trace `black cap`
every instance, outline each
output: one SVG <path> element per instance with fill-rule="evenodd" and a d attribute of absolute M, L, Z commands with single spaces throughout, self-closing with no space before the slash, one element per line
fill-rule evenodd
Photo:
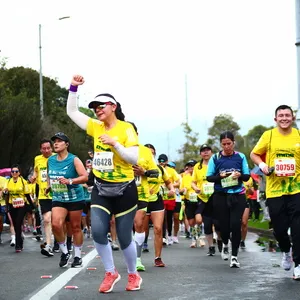
<path fill-rule="evenodd" d="M 168 158 L 166 154 L 160 154 L 158 158 L 158 161 L 161 163 L 167 162 L 168 160 Z"/>
<path fill-rule="evenodd" d="M 192 159 L 188 161 L 185 165 L 185 167 L 188 166 L 196 166 L 194 165 L 198 162 L 197 161 Z"/>
<path fill-rule="evenodd" d="M 56 139 L 59 139 L 66 142 L 70 142 L 68 137 L 65 133 L 61 132 L 56 133 L 53 137 L 51 137 L 52 142 L 53 141 Z"/>
<path fill-rule="evenodd" d="M 212 149 L 208 144 L 203 144 L 200 148 L 200 152 L 201 152 L 205 149 L 213 150 Z"/>

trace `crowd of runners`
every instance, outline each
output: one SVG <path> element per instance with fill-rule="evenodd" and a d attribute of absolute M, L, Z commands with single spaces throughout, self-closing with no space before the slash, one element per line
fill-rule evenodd
<path fill-rule="evenodd" d="M 93 138 L 94 148 L 88 152 L 89 157 L 83 162 L 75 155 L 69 152 L 71 141 L 64 132 L 55 133 L 50 139 L 43 139 L 40 144 L 40 154 L 34 158 L 34 173 L 26 180 L 22 177 L 19 164 L 11 166 L 11 174 L 8 178 L 0 177 L 1 208 L 0 227 L 1 232 L 5 216 L 10 225 L 11 237 L 10 245 L 18 252 L 22 252 L 24 245 L 23 232 L 32 230 L 36 240 L 41 242 L 40 253 L 51 258 L 55 252 L 61 252 L 59 267 L 66 267 L 72 258 L 71 268 L 82 267 L 81 249 L 85 238 L 92 238 L 105 270 L 104 278 L 99 287 L 99 292 L 110 293 L 121 277 L 114 263 L 113 250 L 122 250 L 127 268 L 128 281 L 126 291 L 139 290 L 143 281 L 140 272 L 147 270 L 142 261 L 142 253 L 148 251 L 148 240 L 150 223 L 153 228 L 154 256 L 153 261 L 154 267 L 165 267 L 162 257 L 164 247 L 179 243 L 178 234 L 181 229 L 191 241 L 190 248 L 207 246 L 207 257 L 217 255 L 216 247 L 222 260 L 227 261 L 231 268 L 240 268 L 241 264 L 238 258 L 239 249 L 247 247 L 245 243 L 249 213 L 259 220 L 259 202 L 265 219 L 270 220 L 282 254 L 282 268 L 289 270 L 294 266 L 294 279 L 300 281 L 300 132 L 293 127 L 295 119 L 292 109 L 284 104 L 275 109 L 276 127 L 263 133 L 249 157 L 235 149 L 235 139 L 233 133 L 225 130 L 220 136 L 220 151 L 214 153 L 210 145 L 204 143 L 199 150 L 199 156 L 186 162 L 183 170 L 176 170 L 176 165 L 164 154 L 157 155 L 155 146 L 149 143 L 144 145 L 139 144 L 138 131 L 134 123 L 127 121 L 119 103 L 111 94 L 98 94 L 89 105 L 98 119 L 91 118 L 79 111 L 77 105 L 77 90 L 84 82 L 84 78 L 78 74 L 72 78 L 67 105 L 67 114 L 80 128 Z M 250 172 L 247 159 L 251 159 L 258 167 L 256 174 Z"/>

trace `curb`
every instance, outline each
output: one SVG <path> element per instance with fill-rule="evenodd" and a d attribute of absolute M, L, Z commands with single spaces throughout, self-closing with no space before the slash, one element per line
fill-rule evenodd
<path fill-rule="evenodd" d="M 274 234 L 273 236 L 273 231 L 266 230 L 262 229 L 252 228 L 253 227 L 248 227 L 248 231 L 251 232 L 258 234 L 260 236 L 262 236 L 270 238 L 275 239 Z"/>

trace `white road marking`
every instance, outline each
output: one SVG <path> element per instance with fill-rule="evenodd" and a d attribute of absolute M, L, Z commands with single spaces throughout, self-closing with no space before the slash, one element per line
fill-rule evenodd
<path fill-rule="evenodd" d="M 96 249 L 94 249 L 82 258 L 83 262 L 82 267 L 80 268 L 70 268 L 59 276 L 30 298 L 30 300 L 39 300 L 41 299 L 46 300 L 50 300 L 52 296 L 53 296 L 61 289 L 75 276 L 83 270 L 85 270 L 90 261 L 96 257 L 97 253 Z"/>

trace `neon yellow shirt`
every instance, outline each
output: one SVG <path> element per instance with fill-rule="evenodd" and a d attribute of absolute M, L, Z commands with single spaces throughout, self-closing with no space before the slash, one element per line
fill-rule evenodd
<path fill-rule="evenodd" d="M 145 170 L 158 170 L 158 168 L 153 157 L 152 153 L 150 149 L 142 145 L 139 145 L 139 151 L 138 166 L 142 167 Z M 135 178 L 136 180 L 137 187 L 138 193 L 138 200 L 145 201 L 149 202 L 150 192 L 150 188 L 148 180 L 146 176 L 140 176 Z"/>
<path fill-rule="evenodd" d="M 94 147 L 93 170 L 94 175 L 98 178 L 111 182 L 122 182 L 134 180 L 134 174 L 132 169 L 132 165 L 123 160 L 112 146 L 105 145 L 98 139 L 101 135 L 105 134 L 111 137 L 125 147 L 138 146 L 138 137 L 133 127 L 130 123 L 117 120 L 116 125 L 112 129 L 108 130 L 105 129 L 104 123 L 94 119 L 90 118 L 87 127 L 87 134 L 94 138 Z"/>
<path fill-rule="evenodd" d="M 5 187 L 7 179 L 4 177 L 0 176 L 0 190 L 1 192 L 0 205 L 5 205 L 5 198 L 4 200 L 3 195 L 2 191 Z"/>
<path fill-rule="evenodd" d="M 36 183 L 39 184 L 39 193 L 38 198 L 41 200 L 47 199 L 51 199 L 50 193 L 47 194 L 49 195 L 45 195 L 44 191 L 47 187 L 48 186 L 47 179 L 47 168 L 48 158 L 47 158 L 42 155 L 39 155 L 35 157 L 34 162 L 34 168 L 37 173 L 37 176 Z"/>
<path fill-rule="evenodd" d="M 186 189 L 186 192 L 184 196 L 186 200 L 190 200 L 190 194 L 195 194 L 194 190 L 193 190 L 191 185 L 192 181 L 192 177 L 191 174 L 185 174 L 182 178 L 180 186 L 180 189 Z M 197 201 L 197 196 L 196 199 Z"/>
<path fill-rule="evenodd" d="M 149 202 L 155 202 L 158 198 L 157 194 L 162 192 L 161 189 L 161 183 L 169 180 L 170 178 L 169 174 L 168 173 L 165 168 L 161 167 L 163 171 L 163 173 L 159 167 L 158 166 L 159 172 L 159 177 L 157 178 L 148 178 L 149 187 L 150 189 L 150 193 Z"/>
<path fill-rule="evenodd" d="M 7 188 L 9 193 L 9 203 L 12 204 L 12 200 L 18 198 L 22 198 L 27 204 L 28 202 L 25 196 L 26 194 L 30 194 L 30 190 L 26 180 L 22 179 L 24 178 L 19 177 L 16 183 L 14 182 L 13 178 L 10 179 L 6 181 L 5 189 L 6 188 Z"/>
<path fill-rule="evenodd" d="M 266 197 L 269 198 L 279 197 L 283 195 L 291 195 L 300 193 L 300 135 L 297 129 L 293 128 L 291 133 L 287 135 L 283 135 L 278 131 L 278 127 L 264 132 L 260 139 L 254 148 L 253 153 L 260 155 L 266 154 L 266 163 L 270 167 L 275 167 L 274 171 L 270 176 L 266 176 Z"/>
<path fill-rule="evenodd" d="M 200 162 L 198 162 L 194 167 L 192 177 L 192 181 L 195 181 L 197 186 L 200 190 L 200 192 L 198 196 L 203 202 L 207 202 L 208 201 L 210 196 L 213 194 L 214 190 L 213 188 L 214 184 L 207 181 L 206 179 L 207 169 L 207 165 L 202 164 L 202 168 L 200 168 Z"/>
<path fill-rule="evenodd" d="M 180 180 L 180 176 L 176 171 L 176 170 L 170 167 L 167 166 L 163 169 L 165 169 L 169 176 L 169 180 L 173 183 L 172 184 L 177 181 Z M 168 196 L 168 193 L 169 191 L 165 184 L 163 180 L 161 180 L 162 187 L 163 193 L 163 200 L 174 200 L 175 202 L 175 196 Z"/>

